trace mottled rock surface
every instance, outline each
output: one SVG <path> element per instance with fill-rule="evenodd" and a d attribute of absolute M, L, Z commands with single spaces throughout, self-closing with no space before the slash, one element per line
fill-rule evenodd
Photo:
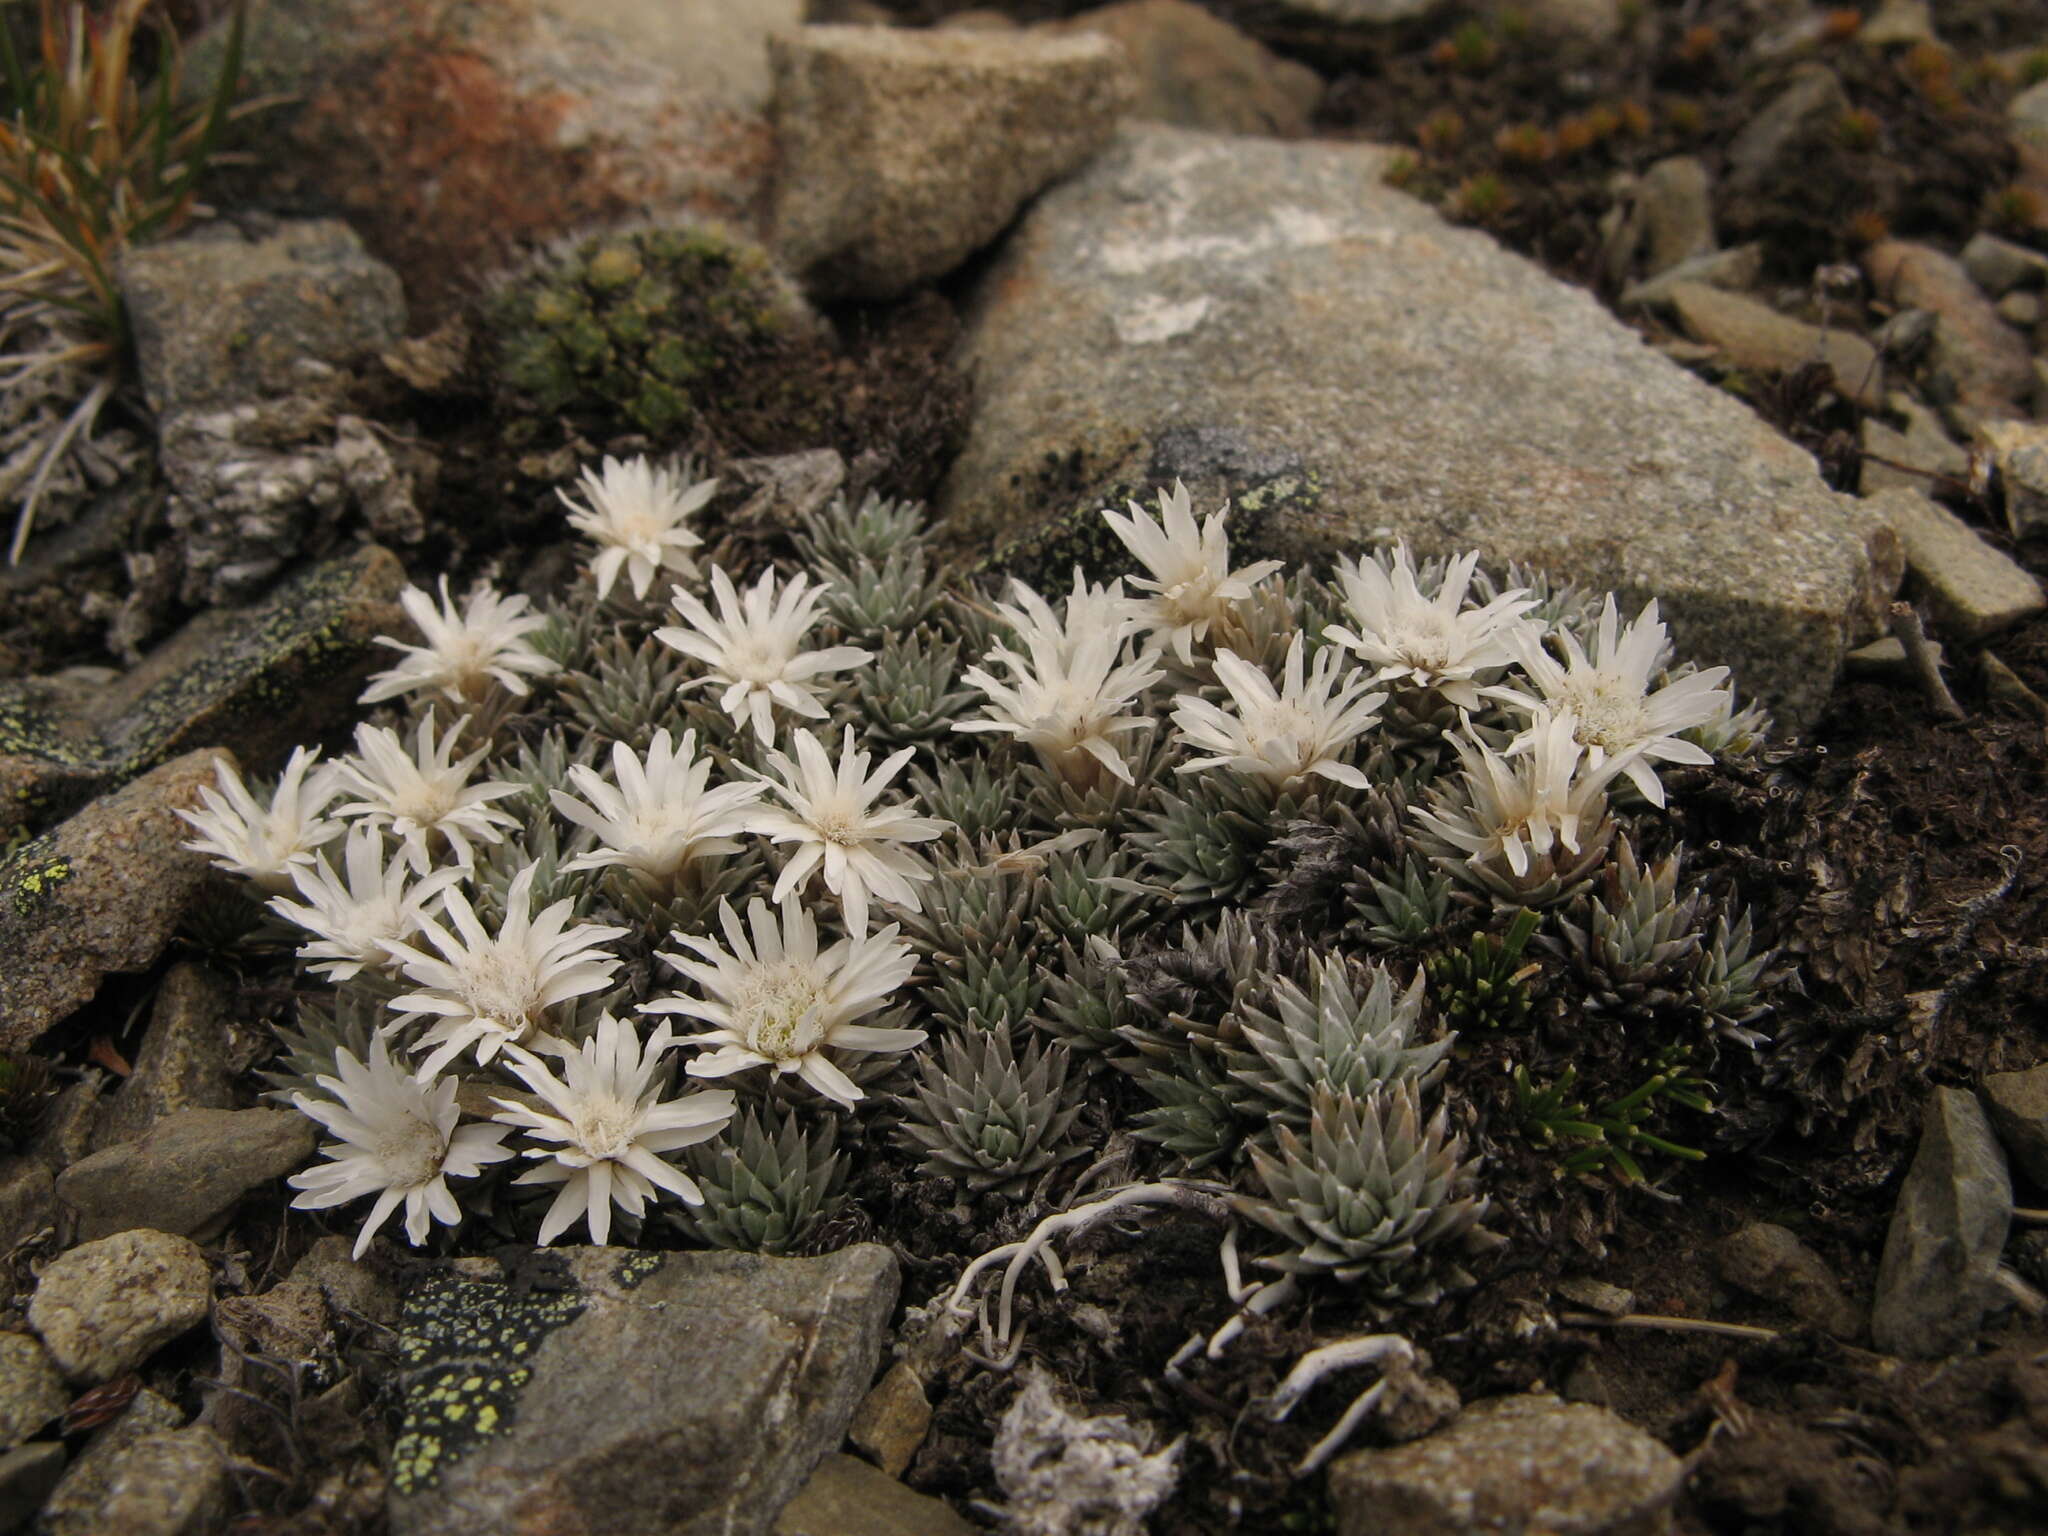
<path fill-rule="evenodd" d="M 855 1457 L 836 1452 L 828 1455 L 775 1522 L 772 1536 L 974 1536 L 977 1528 L 939 1499 L 913 1491 L 885 1473 Z"/>
<path fill-rule="evenodd" d="M 399 1349 L 406 1370 L 405 1419 L 393 1449 L 391 1519 L 394 1536 L 492 1536 L 507 1530 L 543 1530 L 560 1536 L 745 1536 L 766 1531 L 824 1454 L 836 1447 L 874 1371 L 899 1281 L 895 1261 L 885 1248 L 864 1244 L 814 1259 L 774 1259 L 727 1253 L 654 1254 L 607 1248 L 558 1251 L 535 1259 L 555 1274 L 547 1287 L 515 1292 L 494 1263 L 468 1260 L 424 1282 L 405 1301 Z"/>
<path fill-rule="evenodd" d="M 317 1135 L 312 1121 L 294 1110 L 255 1108 L 243 1110 L 191 1109 L 162 1116 L 138 1139 L 98 1151 L 69 1167 L 56 1181 L 59 1201 L 77 1212 L 80 1238 L 89 1240 L 137 1228 L 153 1228 L 203 1240 L 218 1234 L 240 1198 L 302 1167 L 313 1155 Z"/>
<path fill-rule="evenodd" d="M 1813 362 L 1826 362 L 1840 391 L 1869 408 L 1881 406 L 1885 398 L 1883 366 L 1874 347 L 1861 337 L 1839 330 L 1826 330 L 1780 313 L 1755 299 L 1702 284 L 1677 282 L 1668 289 L 1668 299 L 1692 336 L 1717 348 L 1734 366 L 1786 373 Z"/>
<path fill-rule="evenodd" d="M 30 1437 L 64 1411 L 72 1397 L 47 1349 L 35 1338 L 23 1333 L 0 1332 L 0 1448 L 11 1449 Z"/>
<path fill-rule="evenodd" d="M 1734 666 L 1737 683 L 1797 730 L 1817 715 L 1845 650 L 1872 632 L 1902 570 L 1895 534 L 1878 518 L 1824 488 L 1812 460 L 1731 399 L 1649 351 L 1593 299 L 1378 181 L 1385 152 L 1363 146 L 1227 138 L 1135 125 L 1086 170 L 1040 197 L 979 284 L 959 361 L 976 371 L 977 404 L 967 443 L 940 496 L 941 537 L 1050 587 L 1064 588 L 1077 558 L 1103 576 L 1128 566 L 1096 509 L 1184 478 L 1202 508 L 1232 496 L 1235 550 L 1312 561 L 1399 536 L 1432 554 L 1476 547 L 1495 563 L 1519 558 L 1634 600 L 1657 595 L 1684 652 Z"/>
<path fill-rule="evenodd" d="M 1955 515 L 1917 490 L 1898 489 L 1880 492 L 1871 502 L 1890 517 L 1905 549 L 1908 565 L 1943 631 L 1961 640 L 1981 640 L 2040 612 L 2048 603 L 2036 578 Z"/>
<path fill-rule="evenodd" d="M 1724 1237 L 1714 1248 L 1715 1267 L 1726 1282 L 1759 1297 L 1778 1303 L 1796 1316 L 1841 1339 L 1852 1340 L 1861 1335 L 1864 1320 L 1859 1309 L 1850 1301 L 1830 1267 L 1789 1229 L 1772 1223 L 1755 1221 Z"/>
<path fill-rule="evenodd" d="M 239 1047 L 231 1015 L 232 999 L 226 980 L 201 966 L 183 961 L 171 967 L 158 990 L 148 1026 L 129 1075 L 103 1105 L 94 1131 L 93 1144 L 100 1149 L 138 1138 L 163 1116 L 190 1109 L 227 1109 L 235 1104 L 234 1077 L 247 1060 L 247 1047 Z"/>
<path fill-rule="evenodd" d="M 29 840 L 0 864 L 0 974 L 0 1047 L 23 1047 L 93 996 L 104 975 L 145 969 L 159 956 L 206 873 L 206 859 L 181 845 L 192 833 L 176 812 L 199 805 L 198 786 L 213 783 L 216 763 L 233 759 L 213 748 L 181 756 L 83 809 L 48 834 Z"/>
<path fill-rule="evenodd" d="M 1883 240 L 1866 250 L 1862 262 L 1875 292 L 1884 301 L 1901 309 L 1921 308 L 1938 315 L 1929 366 L 1942 390 L 1952 396 L 1944 408 L 1963 428 L 1984 420 L 2022 415 L 2021 405 L 2032 390 L 2031 349 L 2023 336 L 2002 319 L 1957 258 L 1928 246 L 1900 240 Z"/>
<path fill-rule="evenodd" d="M 197 1246 L 188 1239 L 159 1231 L 135 1230 L 80 1245 L 57 1257 L 44 1271 L 27 1312 L 28 1321 L 65 1377 L 80 1385 L 95 1385 L 139 1365 L 160 1347 L 205 1319 L 211 1292 L 211 1272 Z"/>
<path fill-rule="evenodd" d="M 372 251 L 399 271 L 418 322 L 431 326 L 472 294 L 478 278 L 517 249 L 574 231 L 656 212 L 687 211 L 751 222 L 774 151 L 764 112 L 767 34 L 802 19 L 797 0 L 336 0 L 264 0 L 253 12 L 244 78 L 250 92 L 290 98 L 265 119 L 264 193 L 281 206 L 308 199 L 343 208 Z M 210 79 L 220 44 L 219 28 L 189 62 L 188 77 Z"/>
<path fill-rule="evenodd" d="M 775 88 L 773 109 L 779 152 L 770 240 L 784 264 L 820 296 L 887 299 L 946 272 L 999 233 L 1028 198 L 1081 164 L 1106 142 L 1132 93 L 1128 62 L 1118 45 L 1101 36 L 1003 32 L 925 31 L 859 26 L 817 26 L 770 41 Z"/>
<path fill-rule="evenodd" d="M 1138 118 L 1211 131 L 1296 137 L 1306 134 L 1325 87 L 1321 77 L 1307 66 L 1274 54 L 1256 40 L 1190 0 L 1121 0 L 1045 26 L 1046 32 L 1088 32 L 1110 37 L 1122 46 L 1130 61 L 1136 93 L 1129 112 Z"/>
<path fill-rule="evenodd" d="M 210 225 L 201 233 L 142 247 L 123 258 L 119 273 L 122 297 L 134 329 L 138 372 L 151 408 L 160 416 L 292 392 L 308 384 L 307 366 L 336 368 L 395 344 L 406 331 L 404 291 L 395 272 L 368 255 L 352 229 L 337 220 L 289 221 L 252 239 L 228 225 Z"/>
<path fill-rule="evenodd" d="M 84 1452 L 71 1464 L 41 1512 L 39 1527 L 41 1536 L 105 1536 L 104 1502 L 127 1451 L 142 1439 L 179 1428 L 185 1416 L 170 1402 L 145 1386 L 115 1420 L 94 1432 Z"/>
<path fill-rule="evenodd" d="M 848 1426 L 848 1442 L 874 1462 L 891 1478 L 900 1477 L 921 1445 L 930 1426 L 933 1410 L 917 1373 L 907 1361 L 898 1360 L 862 1398 Z"/>
<path fill-rule="evenodd" d="M 2048 1191 L 2048 1062 L 2025 1070 L 1987 1075 L 1982 1084 L 1982 1099 L 1990 1121 L 2012 1163 L 2037 1187 Z"/>
<path fill-rule="evenodd" d="M 1500 1531 L 1545 1532 L 1557 1536 L 1647 1536 L 1661 1527 L 1684 1482 L 1685 1464 L 1660 1443 L 1605 1408 L 1534 1395 L 1491 1399 L 1468 1407 L 1450 1427 L 1412 1445 L 1347 1454 L 1332 1466 L 1329 1484 L 1340 1536 L 1471 1536 Z"/>
<path fill-rule="evenodd" d="M 1937 1086 L 1930 1094 L 1916 1155 L 1902 1187 L 1886 1237 L 1871 1320 L 1872 1342 L 1890 1354 L 1929 1359 L 1966 1349 L 1973 1342 L 1992 1294 L 1996 1270 L 2011 1220 L 2012 1196 L 2005 1158 L 1975 1093 Z"/>

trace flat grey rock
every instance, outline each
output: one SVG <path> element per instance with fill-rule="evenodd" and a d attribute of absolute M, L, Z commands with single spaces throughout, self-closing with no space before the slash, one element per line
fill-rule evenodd
<path fill-rule="evenodd" d="M 1790 1230 L 1774 1223 L 1753 1222 L 1728 1235 L 1715 1245 L 1713 1253 L 1716 1269 L 1725 1281 L 1761 1298 L 1778 1303 L 1798 1317 L 1841 1339 L 1854 1340 L 1862 1334 L 1863 1318 L 1828 1265 Z"/>
<path fill-rule="evenodd" d="M 335 220 L 287 221 L 257 238 L 246 238 L 230 226 L 209 226 L 200 233 L 137 248 L 122 259 L 119 271 L 121 294 L 134 330 L 138 371 L 150 406 L 158 416 L 292 392 L 351 360 L 390 347 L 405 333 L 406 315 L 403 289 L 396 273 L 369 255 L 348 225 Z"/>
<path fill-rule="evenodd" d="M 2013 1203 L 2006 1161 L 1975 1093 L 1939 1086 L 1930 1093 L 1917 1151 L 1902 1187 L 1886 1237 L 1871 1320 L 1871 1337 L 1879 1349 L 1904 1357 L 1931 1358 L 1963 1351 L 1973 1342 L 1993 1292 L 1996 1272 L 2009 1227 Z"/>
<path fill-rule="evenodd" d="M 1958 640 L 1978 641 L 2039 613 L 2048 603 L 2036 578 L 1951 512 L 1914 489 L 1880 491 L 1870 502 L 1890 516 L 1905 548 L 1908 567 L 1916 577 L 1942 630 Z"/>
<path fill-rule="evenodd" d="M 179 1428 L 185 1418 L 175 1405 L 144 1386 L 115 1420 L 94 1431 L 87 1447 L 67 1469 L 42 1510 L 38 1528 L 39 1536 L 103 1536 L 107 1529 L 104 1517 L 104 1501 L 129 1449 L 144 1438 Z"/>
<path fill-rule="evenodd" d="M 314 1122 L 294 1110 L 254 1108 L 245 1110 L 189 1109 L 162 1116 L 138 1139 L 100 1150 L 70 1166 L 57 1180 L 58 1201 L 77 1212 L 81 1239 L 91 1240 L 138 1228 L 152 1228 L 204 1240 L 218 1234 L 240 1197 L 296 1170 L 312 1158 L 316 1141 Z"/>
<path fill-rule="evenodd" d="M 207 858 L 182 846 L 193 833 L 176 812 L 199 806 L 198 789 L 214 782 L 216 763 L 234 760 L 216 749 L 204 749 L 177 758 L 88 805 L 49 833 L 25 842 L 0 864 L 0 976 L 0 1048 L 24 1047 L 92 997 L 107 973 L 140 971 L 156 961 L 207 873 Z"/>
<path fill-rule="evenodd" d="M 205 1319 L 211 1294 L 211 1272 L 198 1247 L 186 1238 L 158 1231 L 133 1230 L 73 1248 L 48 1264 L 28 1308 L 27 1319 L 66 1378 L 82 1386 L 96 1385 L 137 1366 L 163 1345 Z"/>
<path fill-rule="evenodd" d="M 1482 1401 L 1469 1407 L 1447 1428 L 1409 1446 L 1353 1452 L 1333 1464 L 1329 1483 L 1339 1536 L 1478 1536 L 1485 1532 L 1520 1531 L 1576 1536 L 1659 1530 L 1685 1479 L 1685 1464 L 1657 1441 L 1605 1408 L 1531 1394 Z"/>
<path fill-rule="evenodd" d="M 1008 541 L 997 563 L 1060 590 L 1076 557 L 1107 575 L 1129 563 L 1096 516 L 1102 506 L 1185 479 L 1201 510 L 1233 497 L 1233 549 L 1310 561 L 1402 536 L 1428 554 L 1478 547 L 1495 564 L 1519 558 L 1636 601 L 1657 595 L 1685 654 L 1734 667 L 1737 684 L 1796 730 L 1819 714 L 1845 650 L 1874 632 L 1903 567 L 1891 528 L 1822 484 L 1812 459 L 1735 401 L 1651 352 L 1594 299 L 1379 182 L 1386 152 L 1367 146 L 1225 138 L 1154 126 L 1130 126 L 1088 169 L 1044 194 L 1012 233 L 977 289 L 959 361 L 976 372 L 977 403 L 967 443 L 941 494 L 942 536 L 978 555 Z"/>
<path fill-rule="evenodd" d="M 0 1448 L 11 1449 L 36 1433 L 65 1410 L 72 1399 L 59 1370 L 43 1345 L 33 1335 L 0 1331 Z"/>
<path fill-rule="evenodd" d="M 231 1000 L 226 981 L 201 966 L 186 961 L 170 968 L 159 990 L 131 1073 L 103 1105 L 94 1137 L 94 1146 L 104 1148 L 139 1138 L 165 1115 L 189 1109 L 229 1109 L 235 1102 L 233 1083 L 237 1065 L 231 1058 Z"/>
<path fill-rule="evenodd" d="M 489 1261 L 464 1261 L 425 1281 L 405 1299 L 400 1328 L 405 1414 L 394 1449 L 389 1509 L 394 1536 L 493 1536 L 506 1531 L 601 1532 L 619 1536 L 760 1536 L 840 1438 L 873 1374 L 899 1283 L 896 1262 L 884 1247 L 861 1245 L 815 1259 L 777 1259 L 730 1253 L 644 1253 L 615 1248 L 566 1249 L 534 1256 L 536 1266 L 556 1270 L 547 1288 L 515 1291 Z"/>

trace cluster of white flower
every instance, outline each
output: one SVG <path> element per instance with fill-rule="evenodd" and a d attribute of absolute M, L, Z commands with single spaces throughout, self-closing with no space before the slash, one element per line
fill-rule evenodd
<path fill-rule="evenodd" d="M 480 904 L 481 855 L 528 829 L 513 801 L 525 784 L 478 773 L 504 747 L 492 725 L 558 667 L 534 642 L 550 621 L 517 595 L 408 591 L 402 600 L 424 643 L 389 641 L 403 659 L 370 681 L 364 703 L 403 700 L 418 716 L 409 750 L 398 729 L 361 724 L 352 754 L 326 766 L 302 748 L 264 805 L 231 770 L 187 818 L 201 836 L 189 845 L 264 888 L 274 912 L 308 934 L 298 956 L 335 983 L 380 972 L 399 988 L 365 1060 L 346 1050 L 296 1103 L 333 1135 L 324 1163 L 294 1180 L 308 1208 L 375 1196 L 357 1251 L 402 1204 L 411 1241 L 460 1216 L 446 1183 L 519 1155 L 533 1163 L 515 1182 L 560 1186 L 539 1227 L 543 1243 L 580 1222 L 605 1242 L 615 1207 L 636 1218 L 663 1193 L 696 1204 L 701 1191 L 666 1155 L 718 1135 L 736 1113 L 733 1091 L 672 1092 L 672 1076 L 719 1080 L 763 1067 L 849 1109 L 864 1095 L 837 1057 L 911 1052 L 927 1032 L 871 1022 L 912 980 L 921 958 L 894 922 L 869 931 L 876 906 L 917 915 L 935 871 L 920 847 L 955 830 L 890 790 L 919 748 L 904 746 L 876 763 L 850 724 L 831 742 L 799 722 L 833 722 L 845 675 L 877 659 L 861 645 L 811 643 L 829 587 L 767 569 L 745 589 L 718 563 L 700 571 L 691 519 L 716 489 L 681 472 L 607 458 L 565 501 L 572 525 L 595 542 L 590 585 L 602 601 L 623 573 L 638 600 L 664 572 L 709 590 L 672 589 L 674 622 L 651 633 L 688 665 L 680 692 L 714 691 L 692 718 L 717 730 L 654 731 L 644 753 L 612 741 L 609 772 L 571 762 L 546 801 L 572 832 L 559 868 L 625 882 L 654 904 L 709 891 L 722 934 L 680 932 L 660 958 L 685 985 L 632 1007 L 647 1020 L 682 1015 L 707 1027 L 689 1036 L 615 1012 L 631 927 L 580 920 L 569 898 L 532 910 L 540 866 L 529 862 Z M 1145 573 L 1096 586 L 1078 571 L 1060 609 L 1019 579 L 993 611 L 1008 634 L 959 675 L 984 701 L 952 731 L 1010 736 L 1076 790 L 1135 779 L 1126 743 L 1171 722 L 1180 773 L 1227 773 L 1272 795 L 1307 793 L 1312 781 L 1369 792 L 1372 743 L 1390 718 L 1448 720 L 1465 790 L 1412 811 L 1417 824 L 1469 858 L 1521 877 L 1556 848 L 1577 853 L 1618 777 L 1661 806 L 1656 764 L 1710 760 L 1684 733 L 1730 715 L 1724 669 L 1666 676 L 1670 646 L 1654 602 L 1624 629 L 1610 598 L 1589 655 L 1577 635 L 1532 618 L 1540 600 L 1521 588 L 1471 601 L 1477 556 L 1419 568 L 1406 548 L 1337 565 L 1346 619 L 1260 648 L 1256 606 L 1278 592 L 1276 560 L 1231 569 L 1223 510 L 1198 523 L 1178 483 L 1157 506 L 1102 514 Z M 715 883 L 744 854 L 774 874 L 739 912 Z M 494 1090 L 489 1121 L 463 1125 L 458 1075 Z M 813 883 L 833 897 L 841 937 L 821 947 Z M 1473 717 L 1493 710 L 1491 740 Z"/>

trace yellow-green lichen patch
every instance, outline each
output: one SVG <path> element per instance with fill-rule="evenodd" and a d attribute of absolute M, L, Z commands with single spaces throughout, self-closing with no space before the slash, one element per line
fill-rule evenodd
<path fill-rule="evenodd" d="M 548 1335 L 578 1318 L 587 1303 L 580 1290 L 522 1292 L 504 1282 L 434 1274 L 417 1286 L 403 1303 L 398 1352 L 404 1366 L 402 1422 L 392 1452 L 391 1477 L 395 1491 L 404 1496 L 432 1486 L 443 1467 L 481 1441 L 503 1431 L 515 1418 L 520 1392 L 532 1378 L 531 1358 Z"/>
<path fill-rule="evenodd" d="M 0 891 L 18 916 L 25 918 L 33 915 L 74 875 L 74 869 L 69 856 L 56 851 L 54 837 L 47 834 L 25 842 L 0 864 Z"/>
<path fill-rule="evenodd" d="M 635 1288 L 660 1270 L 663 1263 L 663 1256 L 657 1253 L 633 1252 L 622 1260 L 611 1278 L 614 1285 L 621 1290 L 630 1290 Z"/>

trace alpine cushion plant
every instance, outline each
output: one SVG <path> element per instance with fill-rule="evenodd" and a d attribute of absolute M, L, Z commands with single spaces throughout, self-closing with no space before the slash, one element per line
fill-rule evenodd
<path fill-rule="evenodd" d="M 1656 765 L 1692 765 L 1755 735 L 1719 672 L 1677 663 L 1654 608 L 1624 627 L 1617 609 L 1522 573 L 1496 584 L 1470 556 L 1420 563 L 1401 547 L 1339 563 L 1333 579 L 1232 559 L 1221 510 L 1198 521 L 1184 487 L 1106 519 L 1140 567 L 1112 581 L 918 593 L 908 634 L 874 627 L 890 569 L 929 559 L 914 511 L 874 498 L 813 516 L 798 544 L 811 566 L 738 573 L 694 558 L 692 490 L 641 463 L 609 460 L 568 498 L 594 570 L 560 602 L 416 596 L 422 639 L 374 690 L 389 710 L 331 767 L 297 757 L 269 807 L 237 781 L 191 818 L 217 861 L 273 889 L 299 961 L 335 1000 L 307 1011 L 273 1080 L 341 1138 L 306 1201 L 371 1200 L 371 1228 L 406 1203 L 408 1241 L 465 1244 L 461 1210 L 489 1211 L 493 1234 L 794 1249 L 868 1226 L 908 1246 L 932 1241 L 906 1203 L 873 1197 L 915 1177 L 953 1180 L 961 1209 L 1022 1236 L 973 1262 L 954 1287 L 958 1319 L 982 1321 L 971 1292 L 994 1265 L 1010 1266 L 1000 1304 L 981 1322 L 990 1359 L 1014 1350 L 1021 1279 L 1060 1236 L 1117 1213 L 1175 1210 L 1222 1224 L 1227 1306 L 1195 1353 L 1219 1353 L 1252 1317 L 1323 1288 L 1389 1320 L 1458 1292 L 1495 1244 L 1489 1229 L 1545 1165 L 1558 1181 L 1662 1179 L 1687 1161 L 1686 1120 L 1712 1114 L 1713 1082 L 1674 1078 L 1760 1047 L 1776 973 L 1726 885 L 1687 876 Z M 665 498 L 669 542 L 630 547 L 605 508 Z M 1610 1157 L 1557 1104 L 1625 1105 Z M 674 576 L 669 614 L 594 589 Z M 873 696 L 886 661 L 921 686 L 904 711 Z"/>

